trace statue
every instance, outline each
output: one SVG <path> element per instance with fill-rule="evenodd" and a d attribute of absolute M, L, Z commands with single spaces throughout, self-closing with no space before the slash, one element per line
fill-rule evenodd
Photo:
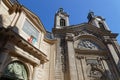
<path fill-rule="evenodd" d="M 87 65 L 87 74 L 90 79 L 91 80 L 106 80 L 105 77 L 104 73 L 99 69 L 97 65 L 98 65 L 100 64 L 95 64 L 91 63 Z"/>
<path fill-rule="evenodd" d="M 4 76 L 12 78 L 15 78 L 17 80 L 18 79 L 23 80 L 27 80 L 27 73 L 24 66 L 25 65 L 21 65 L 23 64 L 16 62 L 12 62 L 14 63 L 10 63 L 5 70 L 4 75 Z"/>

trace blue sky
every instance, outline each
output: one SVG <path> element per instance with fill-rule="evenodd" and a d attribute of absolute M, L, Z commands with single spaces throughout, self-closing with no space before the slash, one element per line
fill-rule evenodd
<path fill-rule="evenodd" d="M 64 7 L 64 11 L 66 11 L 70 16 L 69 21 L 70 19 L 70 25 L 84 23 L 82 22 L 87 22 L 87 15 L 89 11 L 90 10 L 91 10 L 97 15 L 101 16 L 105 18 L 107 23 L 109 27 L 113 33 L 118 33 L 120 34 L 120 19 L 119 21 L 120 15 L 120 0 L 20 0 L 18 1 L 22 4 L 38 16 L 42 22 L 46 30 L 51 31 L 53 27 L 54 23 L 54 15 L 58 9 L 62 7 L 63 9 Z M 117 37 L 119 44 L 120 42 L 120 35 Z"/>

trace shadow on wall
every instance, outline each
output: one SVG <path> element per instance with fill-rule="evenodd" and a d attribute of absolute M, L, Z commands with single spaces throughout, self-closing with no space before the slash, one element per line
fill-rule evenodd
<path fill-rule="evenodd" d="M 120 59 L 118 63 L 117 64 L 117 65 L 119 69 L 118 69 L 120 73 Z"/>
<path fill-rule="evenodd" d="M 3 23 L 3 19 L 1 14 L 0 16 L 0 27 L 2 27 Z"/>
<path fill-rule="evenodd" d="M 2 33 L 0 33 L 0 51 L 4 43 L 4 37 Z M 2 31 L 3 21 L 2 15 L 0 15 L 0 31 Z"/>
<path fill-rule="evenodd" d="M 11 27 L 11 26 L 8 26 L 7 30 L 6 28 L 4 28 L 4 26 L 3 26 L 3 18 L 2 15 L 0 15 L 0 69 L 2 69 L 0 70 L 1 71 L 0 76 L 1 77 L 1 73 L 4 72 L 4 67 L 5 67 L 5 65 L 8 63 L 6 61 L 12 61 L 11 57 L 9 56 L 9 53 L 8 53 L 8 55 L 6 55 L 7 54 L 5 51 L 10 49 L 5 48 L 6 45 L 8 45 L 8 42 L 12 43 L 12 41 L 9 40 L 10 37 L 12 38 L 11 36 L 13 36 L 12 34 L 9 34 L 9 32 L 12 32 L 12 30 L 15 35 L 18 34 L 19 32 L 18 32 L 18 28 L 17 27 Z M 13 48 L 11 49 L 16 50 L 14 49 L 14 45 L 12 45 Z M 2 80 L 0 77 L 0 80 Z M 6 80 L 6 79 L 3 79 L 3 80 Z M 1 71 L 1 70 L 3 70 L 3 71 Z M 14 32 L 16 32 L 14 33 Z M 15 34 L 15 33 L 17 33 Z M 12 39 L 13 40 L 13 39 Z M 8 51 L 9 52 L 9 51 Z"/>
<path fill-rule="evenodd" d="M 19 31 L 17 27 L 16 26 L 12 27 L 10 26 L 9 28 L 13 31 L 19 35 Z"/>
<path fill-rule="evenodd" d="M 11 31 L 12 33 L 12 30 L 15 35 L 19 34 L 18 28 L 15 26 L 8 26 L 7 30 L 6 28 L 4 28 L 3 22 L 3 18 L 1 14 L 0 16 L 0 50 L 4 50 L 3 49 L 6 44 L 6 42 L 10 39 L 7 39 L 11 36 L 14 36 L 10 34 L 7 34 L 7 32 Z"/>
<path fill-rule="evenodd" d="M 23 64 L 18 62 L 20 62 L 22 57 L 20 55 L 16 55 L 15 49 L 16 51 L 15 45 L 17 45 L 19 39 L 18 39 L 19 37 L 21 41 L 21 37 L 19 35 L 19 31 L 18 27 L 14 26 L 9 26 L 6 28 L 4 28 L 3 23 L 3 18 L 1 14 L 0 16 L 0 80 L 28 80 L 27 77 L 27 70 L 24 65 L 21 65 Z M 13 60 L 13 56 L 17 57 L 19 60 Z"/>
<path fill-rule="evenodd" d="M 1 77 L 0 76 L 0 80 L 28 80 L 28 74 L 27 69 L 23 62 L 21 61 L 24 61 L 25 57 L 24 59 L 21 55 L 14 55 L 18 53 L 14 51 L 16 50 L 16 49 L 14 45 L 16 45 L 16 44 L 18 37 L 15 36 L 17 35 L 18 36 L 19 35 L 19 31 L 17 27 L 15 26 L 9 26 L 7 30 L 13 33 L 8 35 L 6 36 L 5 34 L 6 38 L 8 36 L 11 38 L 9 39 L 13 38 L 11 39 L 13 40 L 6 39 L 8 40 L 8 41 L 9 43 L 5 43 L 7 44 L 4 44 L 9 46 L 10 45 L 8 44 L 11 43 L 10 47 L 12 48 L 7 50 L 9 50 L 9 52 L 5 63 L 4 64 L 3 62 L 4 66 Z M 12 56 L 18 57 L 16 58 L 19 60 L 13 60 Z M 12 41 L 15 40 L 16 40 L 16 41 Z M 23 58 L 22 60 L 20 59 Z M 5 65 L 6 64 L 8 65 Z"/>

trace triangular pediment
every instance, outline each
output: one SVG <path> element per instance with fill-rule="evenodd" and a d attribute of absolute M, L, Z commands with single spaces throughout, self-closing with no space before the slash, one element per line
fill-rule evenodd
<path fill-rule="evenodd" d="M 81 23 L 83 24 L 75 25 L 74 25 L 66 27 L 66 30 L 67 28 L 70 33 L 70 31 L 74 33 L 75 33 L 83 31 L 90 32 L 95 34 L 104 35 L 109 35 L 111 32 L 107 30 L 103 30 L 91 24 L 87 23 Z"/>
<path fill-rule="evenodd" d="M 53 32 L 58 33 L 62 33 L 60 34 L 64 33 L 62 34 L 67 33 L 72 33 L 76 35 L 81 32 L 83 31 L 84 33 L 84 31 L 90 33 L 95 34 L 93 35 L 105 36 L 109 35 L 109 36 L 113 35 L 111 36 L 118 36 L 116 35 L 115 35 L 109 31 L 107 30 L 102 30 L 102 29 L 95 26 L 91 24 L 87 23 L 80 23 L 82 24 L 73 25 L 64 27 L 60 29 L 53 29 Z"/>
<path fill-rule="evenodd" d="M 37 26 L 35 27 L 39 27 L 37 28 L 41 30 L 45 33 L 46 33 L 46 31 L 41 21 L 38 16 L 37 16 L 31 11 L 24 6 L 19 3 L 12 4 L 10 0 L 3 0 L 4 4 L 5 3 L 9 10 L 9 14 L 11 14 L 15 12 L 15 13 L 19 13 L 24 12 L 25 14 L 31 21 L 32 22 Z"/>
<path fill-rule="evenodd" d="M 71 33 L 75 35 L 75 36 L 79 36 L 79 34 L 90 35 L 97 36 L 101 37 L 99 36 L 103 37 L 101 36 L 110 36 L 115 38 L 119 35 L 116 33 L 110 33 L 112 32 L 108 30 L 104 30 L 93 25 L 88 23 L 84 23 L 76 25 L 67 26 L 61 29 L 53 29 L 53 32 L 59 33 L 63 34 L 61 33 L 65 34 L 63 33 Z"/>
<path fill-rule="evenodd" d="M 35 25 L 41 30 L 46 33 L 46 31 L 41 21 L 38 17 L 39 16 L 37 16 L 25 7 L 23 5 L 21 8 L 22 10 L 31 21 L 34 22 Z"/>

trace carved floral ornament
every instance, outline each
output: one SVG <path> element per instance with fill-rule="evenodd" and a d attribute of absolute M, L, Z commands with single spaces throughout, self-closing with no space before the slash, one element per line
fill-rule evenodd
<path fill-rule="evenodd" d="M 74 33 L 76 34 L 74 35 L 78 36 L 79 34 L 79 36 L 86 35 L 90 35 L 95 36 L 93 34 L 88 31 L 85 31 L 81 30 L 83 31 L 78 32 L 80 31 Z"/>
<path fill-rule="evenodd" d="M 89 68 L 88 72 L 87 70 L 87 75 L 90 79 L 91 80 L 106 80 L 105 74 L 100 70 L 97 68 L 93 66 L 88 65 L 90 66 L 86 68 L 88 69 Z"/>
<path fill-rule="evenodd" d="M 91 80 L 106 80 L 105 71 L 104 69 L 101 61 L 102 61 L 101 58 L 103 57 L 90 57 L 80 56 L 76 58 L 81 60 L 81 61 L 85 60 L 85 61 L 84 65 L 86 62 L 86 69 L 87 77 Z"/>
<path fill-rule="evenodd" d="M 97 59 L 86 59 L 87 66 L 86 73 L 87 71 L 87 76 L 92 80 L 106 80 L 106 77 L 105 76 L 103 67 L 101 63 L 101 60 L 100 60 L 96 58 Z"/>

